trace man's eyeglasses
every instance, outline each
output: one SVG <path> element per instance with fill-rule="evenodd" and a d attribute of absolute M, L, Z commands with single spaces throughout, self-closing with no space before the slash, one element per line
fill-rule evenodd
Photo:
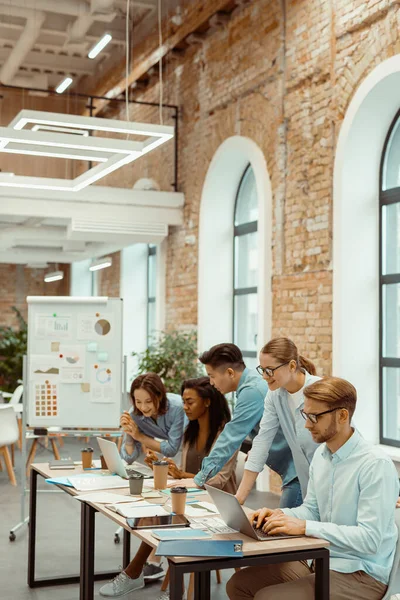
<path fill-rule="evenodd" d="M 312 424 L 316 424 L 318 422 L 318 418 L 323 415 L 334 412 L 335 411 L 344 409 L 347 410 L 345 407 L 337 407 L 317 414 L 305 413 L 303 409 L 299 410 L 302 416 L 305 420 L 309 420 Z"/>
<path fill-rule="evenodd" d="M 265 373 L 268 377 L 272 377 L 275 371 L 281 367 L 286 365 L 290 363 L 292 361 L 288 361 L 286 362 L 281 364 L 274 368 L 270 368 L 268 367 L 264 368 L 260 366 L 260 365 L 256 367 L 257 372 L 261 375 L 263 375 Z"/>

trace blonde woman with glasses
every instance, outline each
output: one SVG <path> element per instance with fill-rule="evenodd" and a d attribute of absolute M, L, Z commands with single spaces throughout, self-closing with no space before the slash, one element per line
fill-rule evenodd
<path fill-rule="evenodd" d="M 262 348 L 259 356 L 260 364 L 256 369 L 267 383 L 269 390 L 265 399 L 264 411 L 258 435 L 253 440 L 252 447 L 245 465 L 244 475 L 236 495 L 240 503 L 244 503 L 253 486 L 258 474 L 263 470 L 276 432 L 280 425 L 292 453 L 297 475 L 300 482 L 302 498 L 306 495 L 309 476 L 309 466 L 317 446 L 310 434 L 304 427 L 304 420 L 302 413 L 304 402 L 303 392 L 305 387 L 319 380 L 314 364 L 300 354 L 294 342 L 285 337 L 273 338 Z"/>

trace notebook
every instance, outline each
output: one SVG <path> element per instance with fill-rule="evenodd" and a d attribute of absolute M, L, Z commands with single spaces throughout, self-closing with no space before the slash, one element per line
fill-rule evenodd
<path fill-rule="evenodd" d="M 49 461 L 49 468 L 52 469 L 73 469 L 75 465 L 73 460 L 70 458 L 63 458 L 65 459 L 53 460 Z"/>
<path fill-rule="evenodd" d="M 155 555 L 162 556 L 213 557 L 243 557 L 243 540 L 172 540 L 160 541 L 157 548 Z"/>
<path fill-rule="evenodd" d="M 161 541 L 173 540 L 202 539 L 208 539 L 212 538 L 212 534 L 205 531 L 192 529 L 189 527 L 185 528 L 166 530 L 159 530 L 155 529 L 151 532 L 153 536 L 157 539 Z"/>

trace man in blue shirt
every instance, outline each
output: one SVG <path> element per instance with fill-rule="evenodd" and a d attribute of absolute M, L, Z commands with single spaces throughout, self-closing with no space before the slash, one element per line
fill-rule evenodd
<path fill-rule="evenodd" d="M 306 387 L 304 391 L 305 400 L 302 415 L 315 442 L 321 444 L 316 451 L 310 466 L 310 474 L 307 495 L 303 504 L 295 509 L 272 510 L 267 508 L 256 511 L 250 518 L 256 525 L 272 535 L 281 533 L 322 538 L 330 542 L 330 596 L 332 600 L 381 600 L 386 591 L 393 562 L 398 534 L 394 517 L 395 506 L 398 495 L 398 474 L 390 458 L 378 448 L 365 441 L 357 430 L 351 428 L 351 420 L 356 404 L 356 390 L 349 382 L 335 377 L 326 377 Z M 230 600 L 243 600 L 255 597 L 259 600 L 310 600 L 314 598 L 314 576 L 312 568 L 304 561 L 243 569 L 232 577 L 226 586 Z"/>
<path fill-rule="evenodd" d="M 258 431 L 258 426 L 263 414 L 265 397 L 268 391 L 268 385 L 258 374 L 255 370 L 246 368 L 241 351 L 234 343 L 224 343 L 214 346 L 199 357 L 200 362 L 204 364 L 211 383 L 224 395 L 236 391 L 236 402 L 231 421 L 227 423 L 209 455 L 203 459 L 201 471 L 193 478 L 197 486 L 201 487 L 220 470 L 231 457 L 240 447 L 246 436 L 255 437 Z M 300 505 L 302 500 L 300 486 L 295 469 L 291 451 L 279 426 L 272 444 L 266 464 L 282 477 L 282 493 L 280 507 L 294 507 Z"/>

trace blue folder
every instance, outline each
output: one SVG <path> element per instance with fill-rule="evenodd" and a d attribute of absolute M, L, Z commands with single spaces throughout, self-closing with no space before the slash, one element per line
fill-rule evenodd
<path fill-rule="evenodd" d="M 243 540 L 171 540 L 169 541 L 162 541 L 159 543 L 155 554 L 158 556 L 176 556 L 199 557 L 243 557 Z"/>

